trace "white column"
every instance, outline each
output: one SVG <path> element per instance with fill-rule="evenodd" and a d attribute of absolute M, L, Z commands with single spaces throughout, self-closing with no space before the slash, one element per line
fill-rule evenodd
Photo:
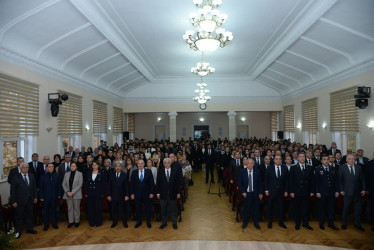
<path fill-rule="evenodd" d="M 236 138 L 236 120 L 235 120 L 237 113 L 233 111 L 228 112 L 227 114 L 229 118 L 229 139 L 230 141 Z"/>
<path fill-rule="evenodd" d="M 168 113 L 168 114 L 170 118 L 169 125 L 169 134 L 170 140 L 171 142 L 175 142 L 176 140 L 176 118 L 178 114 L 177 112 L 172 112 Z"/>

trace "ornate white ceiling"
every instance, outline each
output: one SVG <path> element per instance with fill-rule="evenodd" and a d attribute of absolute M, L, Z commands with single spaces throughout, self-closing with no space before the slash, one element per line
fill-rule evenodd
<path fill-rule="evenodd" d="M 192 102 L 193 91 L 199 78 L 190 73 L 190 68 L 200 60 L 200 53 L 189 50 L 182 38 L 183 33 L 192 27 L 189 23 L 189 13 L 197 10 L 191 0 L 165 0 L 161 1 L 139 0 L 1 0 L 0 5 L 0 59 L 40 73 L 59 80 L 127 102 L 162 102 L 173 101 Z M 217 71 L 206 79 L 214 101 L 242 101 L 249 98 L 265 101 L 277 101 L 297 95 L 331 84 L 348 77 L 366 72 L 374 69 L 374 0 L 254 0 L 248 1 L 224 0 L 220 8 L 229 18 L 224 27 L 233 32 L 234 38 L 229 46 L 210 53 L 206 53 L 205 58 Z"/>

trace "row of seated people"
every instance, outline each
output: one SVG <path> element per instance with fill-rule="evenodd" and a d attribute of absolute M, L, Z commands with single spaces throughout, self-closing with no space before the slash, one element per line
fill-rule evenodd
<path fill-rule="evenodd" d="M 19 238 L 22 228 L 22 222 L 25 221 L 27 226 L 27 232 L 34 233 L 32 220 L 39 215 L 38 207 L 42 207 L 44 223 L 44 231 L 48 229 L 51 220 L 53 228 L 57 228 L 57 211 L 56 206 L 59 199 L 63 198 L 67 204 L 69 223 L 68 227 L 79 226 L 81 205 L 86 205 L 83 209 L 87 211 L 88 222 L 92 226 L 100 226 L 102 222 L 102 212 L 109 200 L 111 208 L 112 227 L 116 226 L 118 217 L 122 218 L 124 227 L 127 227 L 127 214 L 129 210 L 129 199 L 134 206 L 132 210 L 136 210 L 136 228 L 142 224 L 142 216 L 146 217 L 147 226 L 151 228 L 150 217 L 154 203 L 162 218 L 162 226 L 166 227 L 167 208 L 171 206 L 173 224 L 173 228 L 177 229 L 176 219 L 177 215 L 177 210 L 172 209 L 177 205 L 176 201 L 178 198 L 178 205 L 181 222 L 181 213 L 186 194 L 185 178 L 187 182 L 191 177 L 188 173 L 191 166 L 185 161 L 181 161 L 182 165 L 176 160 L 174 155 L 163 160 L 163 168 L 156 169 L 152 166 L 145 167 L 144 160 L 138 159 L 136 169 L 132 168 L 131 174 L 127 169 L 123 170 L 122 162 L 115 162 L 115 168 L 111 167 L 110 159 L 105 160 L 108 167 L 101 169 L 97 161 L 91 161 L 91 155 L 87 156 L 86 168 L 78 169 L 78 164 L 70 161 L 70 154 L 65 154 L 65 161 L 56 168 L 53 163 L 47 163 L 47 157 L 42 158 L 45 164 L 44 171 L 37 171 L 33 173 L 43 173 L 38 176 L 28 171 L 33 169 L 34 164 L 24 164 L 22 156 L 18 158 L 18 168 L 14 168 L 9 175 L 8 181 L 11 185 L 10 202 L 15 209 L 14 216 L 16 231 Z M 166 196 L 162 190 L 174 190 Z M 177 197 L 170 205 L 170 196 Z M 167 185 L 163 185 L 163 175 L 167 180 Z M 40 201 L 39 206 L 32 205 Z M 170 166 L 166 169 L 165 161 Z M 33 210 L 37 211 L 33 217 Z M 22 201 L 30 201 L 25 203 Z"/>
<path fill-rule="evenodd" d="M 342 228 L 347 229 L 349 209 L 353 202 L 355 213 L 355 227 L 363 231 L 360 217 L 364 202 L 369 205 L 371 213 L 369 216 L 373 222 L 374 216 L 373 198 L 369 199 L 368 194 L 372 195 L 373 188 L 371 181 L 373 177 L 374 161 L 363 163 L 358 160 L 357 155 L 348 154 L 345 164 L 335 161 L 335 155 L 323 155 L 317 163 L 313 164 L 312 151 L 298 152 L 296 159 L 289 156 L 284 156 L 278 150 L 273 158 L 268 155 L 263 158 L 259 155 L 259 149 L 255 149 L 255 158 L 240 157 L 240 152 L 235 152 L 229 164 L 223 167 L 226 184 L 226 188 L 230 193 L 230 199 L 233 203 L 233 210 L 236 205 L 238 222 L 238 214 L 243 214 L 244 224 L 248 223 L 245 210 L 247 199 L 242 197 L 247 193 L 241 191 L 238 182 L 241 171 L 251 163 L 260 177 L 261 190 L 257 190 L 262 197 L 258 201 L 259 210 L 255 217 L 265 215 L 268 219 L 268 228 L 272 227 L 273 217 L 278 217 L 279 225 L 285 229 L 285 214 L 288 213 L 288 217 L 295 219 L 295 229 L 299 229 L 302 221 L 305 228 L 312 229 L 309 223 L 309 212 L 318 219 L 320 228 L 324 230 L 324 219 L 328 217 L 328 226 L 336 230 L 338 229 L 334 224 L 336 209 L 342 210 Z M 254 226 L 259 227 L 257 219 Z M 353 170 L 347 172 L 347 170 L 352 166 Z"/>

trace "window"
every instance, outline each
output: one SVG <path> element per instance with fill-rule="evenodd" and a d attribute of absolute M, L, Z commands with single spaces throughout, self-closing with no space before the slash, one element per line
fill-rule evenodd
<path fill-rule="evenodd" d="M 291 139 L 292 143 L 294 140 L 295 127 L 294 114 L 294 105 L 290 105 L 285 107 L 283 112 L 284 114 L 284 120 L 283 118 L 284 126 L 284 139 Z"/>
<path fill-rule="evenodd" d="M 130 139 L 134 139 L 135 131 L 135 113 L 128 113 L 128 127 L 129 137 Z"/>
<path fill-rule="evenodd" d="M 31 159 L 31 154 L 37 151 L 37 137 L 39 134 L 39 86 L 35 84 L 25 81 L 6 75 L 0 73 L 0 154 L 3 158 L 0 162 L 0 173 L 1 180 L 7 178 L 10 169 L 16 166 L 16 158 L 20 156 L 24 157 L 26 163 Z"/>
<path fill-rule="evenodd" d="M 347 149 L 351 149 L 355 152 L 358 147 L 359 149 L 359 115 L 358 108 L 355 107 L 355 100 L 354 96 L 357 90 L 356 86 L 336 92 L 330 93 L 330 126 L 333 137 L 333 141 L 337 143 L 337 147 L 341 149 L 343 154 L 346 154 Z"/>
<path fill-rule="evenodd" d="M 115 107 L 113 107 L 113 146 L 115 142 L 116 143 L 120 145 L 122 144 L 123 139 L 123 109 Z"/>
<path fill-rule="evenodd" d="M 106 140 L 106 135 L 108 127 L 107 120 L 107 104 L 99 101 L 94 100 L 93 103 L 93 124 L 94 144 L 95 149 L 99 146 L 100 140 Z"/>
<path fill-rule="evenodd" d="M 277 133 L 279 130 L 279 112 L 270 112 L 271 128 L 272 139 L 273 141 L 277 141 Z"/>
<path fill-rule="evenodd" d="M 304 143 L 308 144 L 316 144 L 318 139 L 318 98 L 314 98 L 302 102 L 302 115 L 303 131 L 303 135 Z"/>
<path fill-rule="evenodd" d="M 64 93 L 68 95 L 68 100 L 64 102 L 60 105 L 60 109 L 58 117 L 58 134 L 59 138 L 58 139 L 59 151 L 63 156 L 65 152 L 67 152 L 70 145 L 76 148 L 80 148 L 82 131 L 82 97 L 69 93 L 59 90 L 58 93 Z"/>

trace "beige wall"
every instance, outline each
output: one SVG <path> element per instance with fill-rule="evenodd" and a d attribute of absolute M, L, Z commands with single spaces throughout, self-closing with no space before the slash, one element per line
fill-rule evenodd
<path fill-rule="evenodd" d="M 135 138 L 150 140 L 151 140 L 155 139 L 154 126 L 157 125 L 165 125 L 166 127 L 166 140 L 169 136 L 169 117 L 168 113 L 162 113 L 157 112 L 155 113 L 136 113 L 135 116 Z M 160 122 L 157 118 L 161 118 Z"/>
<path fill-rule="evenodd" d="M 258 138 L 265 138 L 263 137 L 271 138 L 270 125 L 270 113 L 268 112 L 235 112 L 237 113 L 236 118 L 236 125 L 248 125 L 248 137 L 252 137 L 256 136 Z M 244 118 L 244 121 L 242 121 L 242 118 Z"/>
<path fill-rule="evenodd" d="M 291 105 L 295 105 L 295 125 L 302 122 L 301 109 L 301 102 L 313 98 L 318 97 L 319 103 L 318 102 L 319 136 L 319 143 L 331 146 L 332 136 L 329 125 L 330 121 L 330 93 L 354 86 L 370 86 L 374 92 L 374 71 L 372 71 L 337 83 L 332 85 L 309 93 L 283 102 L 283 106 Z M 373 154 L 374 136 L 374 129 L 370 129 L 366 126 L 372 121 L 374 121 L 374 95 L 373 92 L 369 100 L 369 104 L 367 108 L 362 110 L 358 109 L 360 125 L 360 143 L 358 146 L 364 150 L 367 157 L 372 158 Z M 302 129 L 295 128 L 295 140 L 299 142 L 303 140 Z M 326 130 L 322 129 L 322 125 L 325 122 L 327 126 Z"/>
<path fill-rule="evenodd" d="M 91 146 L 93 141 L 92 126 L 92 109 L 93 107 L 92 100 L 98 100 L 108 104 L 108 126 L 112 127 L 113 113 L 113 106 L 122 107 L 122 103 L 98 95 L 72 86 L 62 82 L 46 77 L 40 75 L 0 61 L 0 72 L 5 74 L 25 80 L 39 85 L 39 127 L 39 136 L 37 142 L 37 152 L 39 153 L 41 161 L 43 155 L 49 155 L 51 159 L 58 152 L 57 137 L 57 117 L 52 117 L 50 111 L 50 105 L 48 102 L 48 93 L 56 93 L 57 90 L 63 90 L 83 97 L 83 127 L 85 128 L 89 124 L 90 130 L 83 129 L 81 144 L 86 146 Z M 0 184 L 0 193 L 3 198 L 3 203 L 7 201 L 9 194 L 9 189 L 7 181 Z M 108 144 L 111 145 L 113 141 L 113 134 L 108 131 L 107 138 Z M 54 128 L 48 133 L 46 129 L 49 127 Z M 26 163 L 32 160 L 30 159 L 25 159 Z"/>

